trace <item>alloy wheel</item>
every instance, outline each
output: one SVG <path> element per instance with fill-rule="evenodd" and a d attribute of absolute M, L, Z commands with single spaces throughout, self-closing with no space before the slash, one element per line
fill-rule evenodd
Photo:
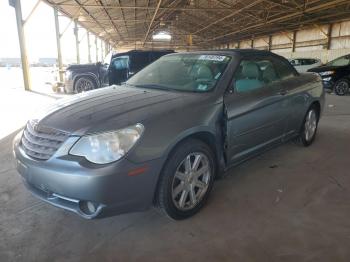
<path fill-rule="evenodd" d="M 348 83 L 344 81 L 340 81 L 340 82 L 336 84 L 335 89 L 335 91 L 337 95 L 341 95 L 341 96 L 346 94 L 349 88 L 349 84 Z"/>
<path fill-rule="evenodd" d="M 180 164 L 177 168 L 172 183 L 172 199 L 174 204 L 178 209 L 183 211 L 192 209 L 201 201 L 208 189 L 212 173 L 208 158 L 205 154 L 198 152 L 194 153 L 190 153 Z"/>
<path fill-rule="evenodd" d="M 76 89 L 78 93 L 85 92 L 93 89 L 94 87 L 94 86 L 91 80 L 84 78 L 80 78 L 80 80 L 79 78 L 77 82 L 76 86 L 77 85 Z"/>
<path fill-rule="evenodd" d="M 306 117 L 305 124 L 305 140 L 307 141 L 311 141 L 313 138 L 315 134 L 317 126 L 317 116 L 315 110 L 313 110 L 313 109 L 309 111 Z"/>

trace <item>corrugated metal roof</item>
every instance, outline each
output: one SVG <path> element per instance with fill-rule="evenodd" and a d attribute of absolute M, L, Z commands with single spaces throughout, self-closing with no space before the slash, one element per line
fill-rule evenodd
<path fill-rule="evenodd" d="M 316 24 L 325 24 L 350 17 L 350 0 L 248 0 L 244 1 L 230 0 L 112 0 L 44 0 L 49 4 L 57 7 L 59 11 L 68 16 L 77 20 L 80 25 L 88 29 L 107 41 L 115 43 L 120 47 L 125 46 L 146 47 L 179 48 L 188 47 L 188 35 L 192 35 L 193 48 L 207 48 L 222 43 L 280 32 L 284 30 L 292 30 Z M 172 39 L 169 43 L 152 41 L 152 33 L 163 30 L 168 31 L 172 34 Z"/>

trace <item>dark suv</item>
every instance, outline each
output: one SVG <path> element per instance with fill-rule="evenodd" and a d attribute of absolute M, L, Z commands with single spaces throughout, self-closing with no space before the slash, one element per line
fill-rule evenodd
<path fill-rule="evenodd" d="M 134 50 L 125 53 L 121 53 L 113 55 L 111 59 L 111 62 L 108 69 L 108 76 L 110 85 L 115 84 L 119 84 L 126 81 L 130 77 L 145 67 L 159 58 L 165 55 L 171 53 L 175 52 L 172 50 L 147 51 L 142 51 Z"/>
<path fill-rule="evenodd" d="M 322 78 L 323 82 L 325 88 L 335 92 L 338 95 L 344 95 L 348 93 L 350 88 L 350 54 L 343 56 L 329 62 L 323 66 L 316 67 L 308 70 L 308 72 L 315 72 L 319 74 Z"/>
<path fill-rule="evenodd" d="M 117 84 L 124 82 L 135 73 L 162 56 L 174 52 L 173 50 L 145 51 L 134 50 L 123 53 L 113 54 L 110 59 L 105 59 L 105 63 L 97 62 L 99 63 L 72 65 L 68 66 L 65 75 L 65 93 L 78 93 L 110 85 Z"/>

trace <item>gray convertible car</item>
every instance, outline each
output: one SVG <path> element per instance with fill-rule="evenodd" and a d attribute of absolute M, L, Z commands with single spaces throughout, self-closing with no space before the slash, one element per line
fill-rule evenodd
<path fill-rule="evenodd" d="M 318 123 L 324 104 L 324 93 L 321 78 L 315 74 L 298 74 L 285 58 L 266 51 L 248 50 L 225 50 L 174 54 L 166 55 L 142 70 L 121 86 L 113 86 L 77 95 L 68 100 L 62 100 L 36 119 L 30 120 L 14 141 L 14 152 L 18 171 L 28 189 L 41 199 L 55 206 L 73 211 L 86 219 L 143 210 L 155 205 L 172 219 L 182 219 L 192 216 L 205 204 L 215 179 L 223 175 L 226 170 L 268 149 L 292 139 L 307 147 L 315 140 Z"/>

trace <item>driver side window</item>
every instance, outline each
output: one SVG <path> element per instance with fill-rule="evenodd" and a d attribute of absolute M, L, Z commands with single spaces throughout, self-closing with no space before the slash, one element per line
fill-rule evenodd
<path fill-rule="evenodd" d="M 128 57 L 124 56 L 123 57 L 119 57 L 112 60 L 112 64 L 115 70 L 120 70 L 129 68 L 128 67 Z"/>
<path fill-rule="evenodd" d="M 257 58 L 255 59 L 248 59 L 242 60 L 235 74 L 233 83 L 233 87 L 236 93 L 245 93 L 252 92 L 258 90 L 275 82 L 279 80 L 279 78 L 277 74 L 273 64 L 269 59 L 265 58 Z"/>

